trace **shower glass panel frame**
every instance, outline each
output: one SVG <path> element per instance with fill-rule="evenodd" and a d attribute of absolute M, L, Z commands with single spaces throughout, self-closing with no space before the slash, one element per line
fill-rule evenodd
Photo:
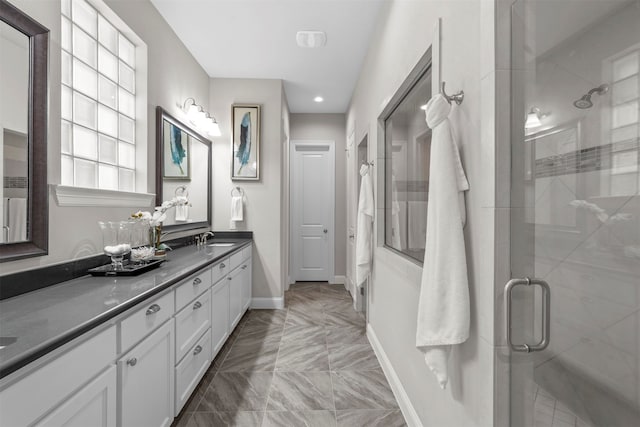
<path fill-rule="evenodd" d="M 640 425 L 640 0 L 602 2 L 585 0 L 577 8 L 575 0 L 517 0 L 511 6 L 511 115 L 510 266 L 512 278 L 540 278 L 548 283 L 551 291 L 550 318 L 550 345 L 541 352 L 509 352 L 509 426 L 567 427 L 623 426 Z M 539 287 L 518 285 L 511 300 L 511 317 L 507 323 L 515 343 L 537 343 L 542 335 L 543 300 Z M 524 128 L 528 111 L 539 111 L 540 127 Z"/>

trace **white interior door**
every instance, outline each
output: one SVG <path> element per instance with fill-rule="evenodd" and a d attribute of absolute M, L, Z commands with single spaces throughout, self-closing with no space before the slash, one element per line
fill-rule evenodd
<path fill-rule="evenodd" d="M 292 280 L 297 281 L 329 281 L 333 279 L 334 235 L 334 212 L 335 152 L 333 141 L 292 141 L 291 148 L 292 172 L 291 176 L 292 238 Z"/>

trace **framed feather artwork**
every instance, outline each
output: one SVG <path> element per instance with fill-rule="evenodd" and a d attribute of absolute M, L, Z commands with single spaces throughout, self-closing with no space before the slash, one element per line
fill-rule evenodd
<path fill-rule="evenodd" d="M 163 178 L 168 179 L 190 179 L 190 135 L 183 129 L 179 126 L 178 122 L 169 117 L 164 117 L 162 124 L 162 136 L 163 142 L 162 146 L 163 156 Z"/>
<path fill-rule="evenodd" d="M 259 180 L 260 121 L 260 105 L 234 104 L 232 107 L 232 143 L 231 180 Z"/>

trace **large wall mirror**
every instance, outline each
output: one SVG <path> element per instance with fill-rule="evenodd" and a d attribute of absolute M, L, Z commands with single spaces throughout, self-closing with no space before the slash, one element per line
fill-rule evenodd
<path fill-rule="evenodd" d="M 187 196 L 191 205 L 185 208 L 173 209 L 167 212 L 167 217 L 163 224 L 163 228 L 167 231 L 185 231 L 203 229 L 210 229 L 212 221 L 211 217 L 212 172 L 211 141 L 207 139 L 185 124 L 173 117 L 160 107 L 156 108 L 156 200 L 158 205 L 177 196 Z"/>
<path fill-rule="evenodd" d="M 0 0 L 0 176 L 3 184 L 0 189 L 2 232 L 0 236 L 0 262 L 47 254 L 48 238 L 47 167 L 47 96 L 48 30 L 5 0 Z"/>

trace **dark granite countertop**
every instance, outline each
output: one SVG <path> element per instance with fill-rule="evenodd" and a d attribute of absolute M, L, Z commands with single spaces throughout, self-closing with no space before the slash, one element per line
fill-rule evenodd
<path fill-rule="evenodd" d="M 89 275 L 0 301 L 0 336 L 17 338 L 14 342 L 0 349 L 0 379 L 42 356 L 111 319 L 148 298 L 159 293 L 204 267 L 224 258 L 251 243 L 251 239 L 237 239 L 224 239 L 235 244 L 229 247 L 210 247 L 198 251 L 194 245 L 170 251 L 166 261 L 157 268 L 135 277 L 94 277 Z M 214 239 L 208 243 L 221 242 L 223 239 Z"/>

